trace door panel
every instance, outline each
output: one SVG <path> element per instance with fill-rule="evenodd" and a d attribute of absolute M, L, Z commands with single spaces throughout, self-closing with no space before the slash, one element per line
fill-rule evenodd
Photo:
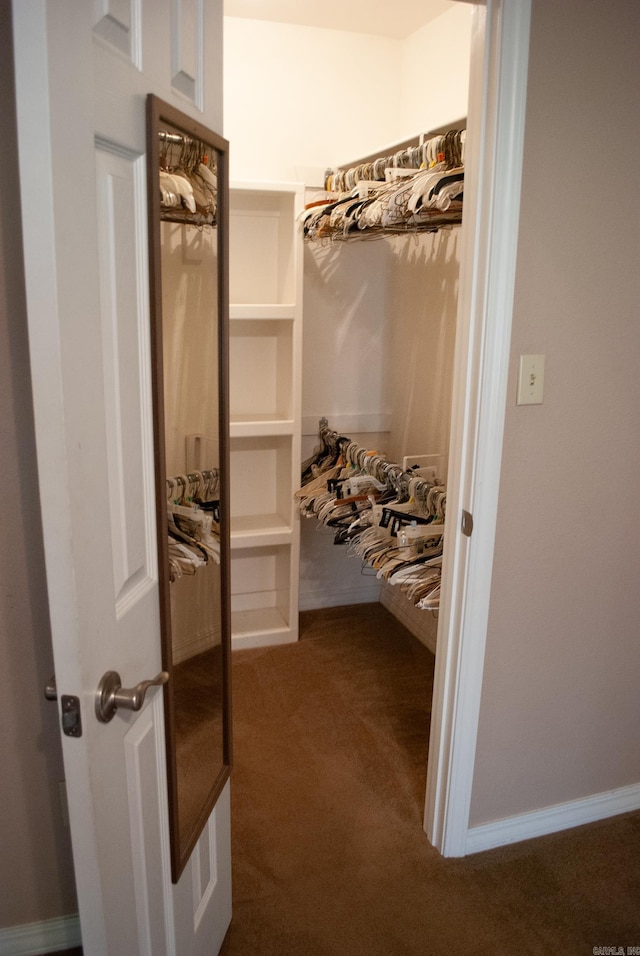
<path fill-rule="evenodd" d="M 172 10 L 173 18 L 172 41 L 172 86 L 198 108 L 202 109 L 203 97 L 203 62 L 200 54 L 202 49 L 201 38 L 204 30 L 203 15 L 203 4 L 197 0 L 174 0 Z"/>
<path fill-rule="evenodd" d="M 140 27 L 141 0 L 94 0 L 94 26 L 95 34 L 112 46 L 114 50 L 126 57 L 138 69 L 142 69 L 141 58 Z"/>
<path fill-rule="evenodd" d="M 228 786 L 179 885 L 171 885 L 162 693 L 152 687 L 140 713 L 119 710 L 108 725 L 97 721 L 93 697 L 104 671 L 117 669 L 126 688 L 160 672 L 159 608 L 153 472 L 145 183 L 145 98 L 150 91 L 170 100 L 175 65 L 171 60 L 172 20 L 179 6 L 166 0 L 104 0 L 79 4 L 73 0 L 14 0 L 13 11 L 25 272 L 39 477 L 52 635 L 58 692 L 80 697 L 83 733 L 80 738 L 62 737 L 83 945 L 90 956 L 196 954 L 203 938 L 220 943 L 230 919 Z M 205 9 L 197 2 L 185 21 L 195 48 L 190 64 L 201 69 L 200 88 L 207 93 L 206 123 L 217 126 L 221 109 L 220 79 L 222 2 L 215 0 Z M 204 83 L 205 50 L 212 50 L 210 78 Z"/>
<path fill-rule="evenodd" d="M 108 498 L 110 515 L 116 618 L 120 618 L 157 580 L 154 514 L 155 508 L 153 473 L 149 471 L 148 437 L 152 427 L 149 405 L 149 376 L 150 358 L 148 324 L 148 306 L 145 235 L 142 222 L 136 222 L 136 212 L 144 208 L 145 175 L 143 158 L 127 154 L 102 140 L 96 150 L 97 188 L 101 290 L 100 299 L 103 350 L 104 406 L 106 423 Z"/>
<path fill-rule="evenodd" d="M 230 842 L 230 816 L 229 783 L 227 783 L 192 856 L 189 867 L 175 887 L 175 936 L 177 953 L 188 953 L 192 956 L 209 956 L 219 950 L 228 926 L 231 907 L 231 886 L 229 876 L 231 865 Z"/>

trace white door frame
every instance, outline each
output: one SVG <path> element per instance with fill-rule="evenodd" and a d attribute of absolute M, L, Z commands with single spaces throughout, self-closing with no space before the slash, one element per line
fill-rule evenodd
<path fill-rule="evenodd" d="M 524 134 L 531 0 L 488 0 L 486 9 L 476 6 L 474 19 L 466 159 L 465 202 L 455 365 L 447 507 L 450 526 L 443 566 L 443 588 L 438 637 L 424 824 L 428 837 L 444 856 L 464 856 L 466 852 L 488 619 L 501 463 L 515 276 Z M 470 539 L 459 531 L 463 508 L 473 516 L 474 530 Z"/>

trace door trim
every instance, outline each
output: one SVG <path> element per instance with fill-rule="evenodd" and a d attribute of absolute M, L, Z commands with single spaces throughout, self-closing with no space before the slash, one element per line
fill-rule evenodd
<path fill-rule="evenodd" d="M 450 480 L 447 497 L 449 529 L 446 541 L 427 778 L 424 828 L 432 844 L 445 856 L 464 856 L 468 851 L 469 821 L 489 608 L 507 388 L 518 231 L 525 116 L 531 0 L 488 0 L 487 7 L 475 7 L 473 31 L 463 233 L 450 450 Z M 475 529 L 470 539 L 460 533 L 460 520 L 463 508 L 473 515 Z"/>

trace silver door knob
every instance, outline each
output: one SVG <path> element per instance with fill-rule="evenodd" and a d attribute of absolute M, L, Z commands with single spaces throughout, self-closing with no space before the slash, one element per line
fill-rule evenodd
<path fill-rule="evenodd" d="M 148 687 L 165 684 L 168 680 L 169 674 L 163 671 L 151 680 L 142 681 L 133 688 L 122 688 L 120 675 L 114 671 L 108 671 L 102 677 L 97 688 L 95 696 L 95 709 L 98 720 L 105 723 L 110 721 L 119 707 L 139 712 L 143 704 Z"/>

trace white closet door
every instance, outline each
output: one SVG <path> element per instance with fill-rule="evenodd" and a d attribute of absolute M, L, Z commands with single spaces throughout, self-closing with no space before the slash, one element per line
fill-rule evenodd
<path fill-rule="evenodd" d="M 141 712 L 119 711 L 108 725 L 97 722 L 94 694 L 104 672 L 117 669 L 125 687 L 155 676 L 161 669 L 152 454 L 145 178 L 145 101 L 148 91 L 170 99 L 199 117 L 207 91 L 202 71 L 212 62 L 214 81 L 220 60 L 221 1 L 204 5 L 193 0 L 99 0 L 80 3 L 70 0 L 15 0 L 13 10 L 27 299 L 41 501 L 58 696 L 79 697 L 82 736 L 62 736 L 81 927 L 85 954 L 216 954 L 230 920 L 230 870 L 228 788 L 224 792 L 178 885 L 170 882 L 162 694 L 153 687 Z M 215 127 L 217 116 L 204 116 Z"/>

